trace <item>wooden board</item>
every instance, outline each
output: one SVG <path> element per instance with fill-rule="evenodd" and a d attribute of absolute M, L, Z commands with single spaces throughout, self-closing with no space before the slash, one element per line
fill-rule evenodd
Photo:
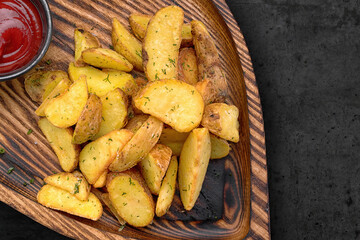
<path fill-rule="evenodd" d="M 180 203 L 176 200 L 169 214 L 162 218 L 157 218 L 151 226 L 140 229 L 126 227 L 119 233 L 119 223 L 106 211 L 101 219 L 95 222 L 45 208 L 36 202 L 36 194 L 42 184 L 41 178 L 61 170 L 55 155 L 36 124 L 38 117 L 33 113 L 38 105 L 31 101 L 25 92 L 22 78 L 16 79 L 0 84 L 0 144 L 7 152 L 0 156 L 0 200 L 45 226 L 67 236 L 78 239 L 117 239 L 128 238 L 151 239 L 161 238 L 218 239 L 222 238 L 235 239 L 270 239 L 266 157 L 264 129 L 260 99 L 250 57 L 242 34 L 224 0 L 171 0 L 81 0 L 77 1 L 63 0 L 48 0 L 53 13 L 54 31 L 52 43 L 46 56 L 40 65 L 47 69 L 67 69 L 69 62 L 73 60 L 73 31 L 76 26 L 86 28 L 98 36 L 103 46 L 110 46 L 111 18 L 115 17 L 128 26 L 127 18 L 132 11 L 151 15 L 158 9 L 170 4 L 175 4 L 184 8 L 186 21 L 198 19 L 203 21 L 212 35 L 218 48 L 222 65 L 227 76 L 230 88 L 232 102 L 240 108 L 240 131 L 241 141 L 237 144 L 231 144 L 232 150 L 228 158 L 212 162 L 199 200 L 197 210 L 184 214 L 179 214 Z M 10 175 L 6 173 L 9 167 L 16 167 Z M 28 129 L 34 129 L 33 134 L 27 135 Z M 49 66 L 44 62 L 49 59 L 53 60 Z M 35 179 L 34 184 L 27 184 L 31 178 Z M 216 188 L 212 183 L 220 183 Z"/>

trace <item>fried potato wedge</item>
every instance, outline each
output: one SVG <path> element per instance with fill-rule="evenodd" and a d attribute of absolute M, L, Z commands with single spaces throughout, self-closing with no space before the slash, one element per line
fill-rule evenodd
<path fill-rule="evenodd" d="M 180 49 L 178 65 L 178 79 L 192 85 L 196 84 L 198 80 L 198 71 L 197 60 L 195 52 L 196 51 L 192 48 L 184 48 Z"/>
<path fill-rule="evenodd" d="M 115 208 L 120 216 L 129 224 L 135 227 L 144 227 L 150 224 L 154 217 L 154 213 L 155 205 L 152 196 L 145 183 L 140 173 L 134 168 L 124 172 L 118 173 L 113 176 L 107 185 L 108 190 L 110 199 L 112 204 Z"/>
<path fill-rule="evenodd" d="M 163 123 L 156 118 L 150 116 L 141 126 L 136 132 L 129 142 L 119 151 L 115 159 L 109 167 L 109 170 L 115 172 L 121 172 L 125 170 L 129 169 L 135 166 L 139 162 L 147 156 L 150 151 L 155 145 L 157 143 L 163 128 Z"/>
<path fill-rule="evenodd" d="M 71 172 L 77 167 L 79 158 L 80 148 L 78 145 L 72 143 L 73 130 L 70 128 L 59 128 L 51 124 L 46 118 L 43 118 L 38 121 L 38 125 L 41 130 L 45 136 L 58 158 L 61 168 L 66 172 Z"/>
<path fill-rule="evenodd" d="M 105 95 L 101 97 L 102 109 L 101 117 L 100 122 L 100 129 L 97 134 L 92 139 L 96 139 L 114 130 L 123 128 L 127 122 L 128 108 L 128 99 L 126 95 L 118 87 Z"/>
<path fill-rule="evenodd" d="M 179 156 L 181 156 L 180 155 L 183 145 L 189 134 L 190 133 L 181 133 L 171 128 L 164 128 L 160 137 L 159 142 L 160 143 L 165 145 L 172 149 L 172 155 Z"/>
<path fill-rule="evenodd" d="M 106 181 L 108 172 L 108 170 L 105 170 L 98 179 L 92 186 L 95 188 L 101 188 L 105 186 L 106 185 Z"/>
<path fill-rule="evenodd" d="M 201 21 L 195 20 L 191 21 L 193 40 L 194 45 L 196 53 L 198 66 L 199 75 L 199 81 L 202 81 L 204 79 L 209 79 L 214 85 L 213 89 L 217 92 L 216 93 L 215 101 L 219 102 L 223 102 L 227 98 L 228 94 L 228 88 L 226 79 L 223 72 L 221 68 L 218 52 L 214 43 L 210 35 L 205 26 Z"/>
<path fill-rule="evenodd" d="M 72 194 L 78 199 L 82 201 L 83 201 L 87 200 L 90 192 L 91 187 L 88 183 L 85 178 L 80 172 L 76 171 L 72 173 L 63 172 L 48 176 L 44 179 L 45 183 L 59 188 L 64 190 Z"/>
<path fill-rule="evenodd" d="M 211 80 L 207 79 L 203 79 L 205 80 L 200 81 L 195 84 L 195 87 L 201 95 L 204 101 L 204 104 L 207 105 L 213 103 L 217 98 L 217 91 L 214 84 Z"/>
<path fill-rule="evenodd" d="M 61 128 L 66 128 L 76 124 L 86 104 L 88 97 L 88 90 L 85 76 L 81 76 L 80 79 L 72 84 L 69 89 L 59 96 L 51 100 L 47 106 L 44 111 L 45 115 L 50 122 L 54 125 Z"/>
<path fill-rule="evenodd" d="M 35 113 L 36 115 L 44 117 L 45 115 L 45 110 L 51 101 L 55 98 L 59 96 L 68 90 L 72 83 L 69 79 L 65 79 L 61 80 L 46 98 L 42 103 L 36 110 Z"/>
<path fill-rule="evenodd" d="M 73 144 L 81 144 L 91 139 L 99 132 L 100 126 L 102 119 L 102 104 L 100 98 L 94 94 L 90 94 L 86 104 L 80 116 L 75 128 L 73 138 Z"/>
<path fill-rule="evenodd" d="M 66 72 L 62 71 L 50 71 L 53 73 L 49 76 L 53 79 L 49 84 L 46 85 L 45 90 L 42 97 L 44 102 L 45 98 L 46 99 L 55 88 L 58 84 L 58 83 L 64 79 L 69 79 L 68 75 Z"/>
<path fill-rule="evenodd" d="M 44 96 L 46 88 L 49 84 L 57 79 L 59 79 L 56 81 L 60 81 L 62 79 L 67 78 L 67 76 L 66 72 L 60 71 L 33 71 L 25 75 L 25 78 L 24 83 L 25 89 L 28 94 L 33 101 L 41 103 L 44 100 Z"/>
<path fill-rule="evenodd" d="M 219 159 L 224 157 L 228 155 L 230 150 L 230 147 L 228 142 L 227 141 L 212 134 L 210 134 L 211 146 L 211 154 L 210 159 Z"/>
<path fill-rule="evenodd" d="M 85 64 L 82 58 L 82 52 L 87 49 L 95 48 L 99 48 L 101 46 L 99 40 L 93 35 L 89 32 L 85 30 L 77 28 L 76 28 L 74 32 L 75 50 L 75 63 L 77 66 L 81 66 L 85 65 Z"/>
<path fill-rule="evenodd" d="M 192 131 L 189 135 L 183 146 L 182 151 L 180 156 L 178 177 L 180 196 L 182 202 L 184 207 L 188 211 L 192 209 L 200 193 L 202 186 L 206 173 L 209 161 L 211 152 L 211 146 L 210 135 L 208 129 L 204 128 L 197 128 Z"/>
<path fill-rule="evenodd" d="M 123 129 L 121 130 L 115 130 L 101 137 L 94 141 L 87 144 L 82 150 L 79 157 L 80 161 L 79 164 L 79 168 L 90 184 L 94 184 L 108 167 L 116 157 L 118 151 L 120 151 L 131 138 L 133 134 L 127 130 Z"/>
<path fill-rule="evenodd" d="M 125 128 L 133 132 L 134 133 L 136 133 L 147 119 L 149 118 L 149 115 L 136 115 L 129 121 Z"/>
<path fill-rule="evenodd" d="M 177 173 L 178 169 L 178 164 L 177 157 L 173 156 L 168 167 L 166 174 L 162 182 L 158 197 L 157 199 L 155 211 L 156 212 L 156 216 L 160 217 L 166 214 L 166 213 L 170 207 L 174 197 L 176 186 Z"/>
<path fill-rule="evenodd" d="M 156 144 L 154 147 L 143 160 L 140 161 L 138 165 L 144 179 L 152 194 L 157 195 L 159 194 L 161 183 L 168 167 L 172 154 L 172 150 L 168 147 L 164 145 L 160 144 Z"/>
<path fill-rule="evenodd" d="M 147 28 L 143 44 L 142 54 L 144 71 L 149 81 L 154 81 L 162 79 L 176 79 L 178 76 L 178 59 L 181 40 L 181 34 L 184 17 L 184 12 L 180 7 L 174 6 L 170 6 L 161 9 L 152 17 Z"/>
<path fill-rule="evenodd" d="M 102 205 L 98 198 L 94 194 L 90 193 L 87 201 L 82 201 L 78 199 L 72 194 L 65 190 L 49 185 L 44 185 L 40 190 L 37 195 L 37 201 L 41 204 L 47 207 L 58 210 L 66 212 L 70 214 L 90 219 L 95 221 L 99 219 L 102 215 L 103 211 Z"/>
<path fill-rule="evenodd" d="M 142 71 L 143 69 L 142 49 L 142 45 L 140 41 L 134 36 L 115 18 L 113 18 L 112 25 L 112 40 L 113 46 L 116 52 L 117 52 L 123 56 L 138 70 Z"/>
<path fill-rule="evenodd" d="M 239 123 L 238 121 L 239 111 L 237 107 L 233 105 L 228 105 L 224 103 L 214 103 L 206 106 L 205 109 L 204 114 L 201 125 L 208 128 L 211 133 L 224 139 L 230 141 L 235 142 L 239 142 Z"/>
<path fill-rule="evenodd" d="M 147 28 L 149 22 L 152 17 L 152 15 L 145 15 L 136 13 L 132 13 L 129 18 L 129 22 L 132 30 L 134 34 L 139 40 L 143 40 L 145 36 Z M 183 24 L 182 28 L 181 37 L 181 46 L 183 47 L 187 47 L 192 45 L 192 41 L 191 26 L 188 22 L 187 24 Z"/>
<path fill-rule="evenodd" d="M 110 49 L 98 48 L 92 48 L 86 50 L 82 52 L 82 58 L 84 62 L 88 64 L 96 67 L 103 68 L 108 69 L 106 68 L 122 71 L 129 72 L 133 69 L 133 65 L 124 57 L 115 51 Z"/>
<path fill-rule="evenodd" d="M 198 126 L 202 118 L 204 107 L 204 103 L 201 95 L 193 86 L 178 80 L 162 80 L 149 83 L 134 96 L 134 102 L 137 108 L 143 112 L 156 117 L 179 132 L 188 132 Z"/>
<path fill-rule="evenodd" d="M 100 97 L 117 88 L 119 88 L 123 91 L 128 95 L 131 95 L 137 91 L 137 86 L 131 74 L 119 71 L 102 71 L 97 69 L 90 66 L 80 67 L 75 67 L 74 63 L 70 63 L 68 71 L 70 77 L 73 82 L 77 81 L 81 75 L 85 75 L 87 77 L 87 81 L 88 89 L 89 93 L 93 93 Z"/>

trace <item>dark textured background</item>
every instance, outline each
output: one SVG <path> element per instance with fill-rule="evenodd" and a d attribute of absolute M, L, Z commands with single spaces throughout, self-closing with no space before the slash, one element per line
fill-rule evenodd
<path fill-rule="evenodd" d="M 272 239 L 360 239 L 360 193 L 360 157 L 360 143 L 358 135 L 360 127 L 360 103 L 359 99 L 360 89 L 359 73 L 360 69 L 360 1 L 350 0 L 336 1 L 328 0 L 227 0 L 229 5 L 246 39 L 253 62 L 262 101 L 264 114 L 269 176 Z M 66 239 L 1 203 L 0 208 L 0 239 Z"/>

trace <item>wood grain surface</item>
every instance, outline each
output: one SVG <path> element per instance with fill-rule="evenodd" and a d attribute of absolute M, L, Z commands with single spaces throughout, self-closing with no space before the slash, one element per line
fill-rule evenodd
<path fill-rule="evenodd" d="M 266 154 L 264 129 L 260 99 L 249 53 L 243 36 L 224 0 L 211 1 L 207 0 L 124 0 L 81 0 L 77 1 L 65 0 L 48 0 L 53 16 L 54 33 L 51 46 L 39 66 L 45 70 L 56 69 L 67 70 L 69 62 L 73 61 L 74 46 L 73 39 L 74 27 L 81 27 L 91 31 L 99 38 L 103 47 L 108 47 L 111 43 L 111 20 L 114 16 L 127 26 L 129 14 L 134 12 L 152 14 L 160 8 L 172 4 L 184 8 L 186 22 L 195 19 L 203 21 L 216 43 L 219 52 L 221 63 L 228 80 L 232 101 L 240 110 L 239 122 L 241 139 L 239 143 L 231 145 L 232 150 L 229 156 L 224 159 L 212 161 L 209 167 L 203 189 L 195 208 L 189 212 L 184 212 L 178 198 L 175 199 L 169 213 L 162 218 L 156 218 L 151 226 L 139 229 L 128 226 L 119 232 L 120 225 L 109 212 L 105 210 L 101 219 L 95 222 L 45 208 L 36 202 L 36 194 L 43 184 L 42 179 L 46 176 L 61 170 L 56 157 L 37 125 L 38 118 L 34 112 L 38 105 L 30 100 L 24 89 L 23 78 L 16 79 L 0 84 L 0 119 L 0 144 L 7 152 L 0 155 L 0 200 L 45 226 L 71 238 L 80 239 L 111 239 L 134 238 L 139 239 L 180 238 L 197 239 L 201 238 L 214 239 L 270 239 Z M 12 174 L 7 174 L 9 167 L 14 167 Z M 28 129 L 33 129 L 33 133 L 27 135 Z M 29 183 L 30 179 L 35 179 L 34 184 Z M 52 64 L 45 64 L 50 59 Z"/>

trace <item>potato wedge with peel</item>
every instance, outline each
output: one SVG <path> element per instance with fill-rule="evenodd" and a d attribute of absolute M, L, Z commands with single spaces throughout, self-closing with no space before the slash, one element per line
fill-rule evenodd
<path fill-rule="evenodd" d="M 63 172 L 48 176 L 44 179 L 45 183 L 59 188 L 64 190 L 72 194 L 78 199 L 82 201 L 83 201 L 87 200 L 90 192 L 91 187 L 88 183 L 85 178 L 80 172 L 76 171 L 72 173 Z"/>
<path fill-rule="evenodd" d="M 178 169 L 178 164 L 177 157 L 173 156 L 171 159 L 170 163 L 165 176 L 162 182 L 157 201 L 155 211 L 157 216 L 160 217 L 166 214 L 166 213 L 170 207 L 174 197 L 176 186 L 177 173 Z"/>
<path fill-rule="evenodd" d="M 192 131 L 189 135 L 183 146 L 182 151 L 180 157 L 178 175 L 179 188 L 180 196 L 182 202 L 185 210 L 190 211 L 193 207 L 200 193 L 202 186 L 206 173 L 209 161 L 211 152 L 211 146 L 210 135 L 208 129 L 204 128 L 197 128 Z"/>
<path fill-rule="evenodd" d="M 45 95 L 46 89 L 48 85 L 55 81 L 59 82 L 61 79 L 68 78 L 67 73 L 62 71 L 32 71 L 29 73 L 25 74 L 24 86 L 26 91 L 30 97 L 33 101 L 41 103 L 46 97 L 44 97 Z M 52 84 L 53 86 L 56 82 Z"/>
<path fill-rule="evenodd" d="M 224 157 L 228 155 L 230 150 L 230 147 L 228 142 L 224 139 L 218 137 L 212 134 L 210 134 L 211 146 L 211 154 L 210 159 L 219 159 Z"/>
<path fill-rule="evenodd" d="M 212 81 L 208 79 L 203 79 L 205 80 L 200 81 L 195 84 L 195 87 L 201 95 L 204 101 L 204 104 L 207 105 L 213 103 L 215 100 L 216 102 L 217 94 L 217 90 L 214 88 L 216 87 Z"/>
<path fill-rule="evenodd" d="M 145 113 L 156 117 L 179 132 L 188 132 L 198 126 L 202 118 L 204 107 L 204 103 L 202 97 L 195 87 L 181 81 L 171 79 L 173 80 L 162 80 L 149 83 L 134 96 L 134 102 L 137 108 Z"/>
<path fill-rule="evenodd" d="M 196 84 L 198 80 L 198 71 L 197 60 L 195 52 L 196 51 L 192 48 L 184 48 L 180 49 L 178 65 L 178 79 L 192 85 Z"/>
<path fill-rule="evenodd" d="M 151 193 L 155 195 L 159 194 L 161 183 L 168 167 L 172 154 L 172 150 L 168 147 L 164 145 L 160 144 L 156 144 L 154 147 L 143 160 L 140 161 L 138 165 L 142 175 Z"/>
<path fill-rule="evenodd" d="M 45 115 L 45 110 L 51 101 L 55 98 L 59 96 L 68 90 L 72 83 L 69 79 L 64 79 L 62 80 L 61 80 L 42 103 L 36 110 L 35 113 L 36 115 L 44 117 Z"/>
<path fill-rule="evenodd" d="M 53 80 L 48 84 L 46 85 L 45 90 L 43 94 L 43 101 L 46 99 L 55 88 L 61 80 L 65 79 L 69 79 L 68 75 L 66 72 L 62 71 L 50 71 L 53 73 L 49 75 Z"/>
<path fill-rule="evenodd" d="M 87 201 L 82 201 L 78 199 L 74 195 L 70 193 L 65 190 L 49 185 L 44 185 L 40 190 L 37 195 L 37 201 L 41 204 L 47 207 L 58 210 L 66 212 L 70 214 L 90 219 L 94 221 L 98 220 L 102 216 L 103 210 L 102 205 L 98 198 L 94 194 L 90 193 Z"/>
<path fill-rule="evenodd" d="M 73 138 L 73 144 L 81 144 L 86 142 L 96 135 L 99 131 L 100 128 L 100 124 L 102 120 L 102 104 L 100 98 L 94 94 L 90 94 L 90 95 L 84 108 L 75 127 Z"/>
<path fill-rule="evenodd" d="M 89 32 L 85 30 L 77 28 L 74 32 L 75 50 L 75 64 L 78 66 L 82 66 L 86 65 L 83 60 L 82 57 L 82 52 L 87 49 L 95 48 L 99 48 L 100 47 L 100 43 L 98 39 L 93 35 Z"/>
<path fill-rule="evenodd" d="M 133 134 L 127 130 L 123 129 L 121 130 L 115 130 L 101 137 L 94 141 L 89 143 L 84 147 L 80 153 L 79 160 L 79 168 L 90 184 L 94 184 L 108 167 L 112 163 L 116 156 L 118 151 L 120 151 L 131 138 Z"/>
<path fill-rule="evenodd" d="M 144 227 L 150 224 L 155 216 L 154 212 L 155 206 L 153 198 L 144 181 L 140 173 L 134 168 L 129 170 L 119 173 L 113 175 L 107 185 L 107 188 L 111 202 L 120 216 L 129 224 L 135 227 Z"/>
<path fill-rule="evenodd" d="M 115 51 L 111 50 L 112 49 L 96 48 L 92 48 L 86 50 L 82 52 L 82 58 L 84 62 L 88 64 L 99 68 L 112 69 L 118 70 L 121 71 L 129 72 L 133 69 L 133 65 L 124 57 Z"/>
<path fill-rule="evenodd" d="M 230 141 L 235 142 L 239 142 L 239 123 L 238 121 L 239 111 L 237 107 L 233 105 L 228 105 L 224 103 L 214 103 L 206 106 L 205 109 L 204 114 L 201 125 L 208 128 L 211 133 L 224 139 Z"/>
<path fill-rule="evenodd" d="M 159 10 L 151 19 L 148 25 L 143 44 L 142 54 L 144 71 L 149 81 L 154 81 L 162 79 L 176 79 L 178 76 L 178 59 L 181 40 L 181 34 L 184 17 L 184 12 L 180 7 L 174 6 L 169 6 Z"/>
<path fill-rule="evenodd" d="M 139 162 L 147 156 L 147 155 L 155 145 L 157 143 L 163 128 L 163 123 L 155 117 L 150 116 L 141 126 L 136 132 L 129 142 L 119 151 L 115 159 L 109 167 L 109 170 L 115 172 L 121 172 L 131 168 L 135 166 Z"/>
<path fill-rule="evenodd" d="M 76 124 L 86 104 L 88 97 L 88 90 L 85 76 L 81 76 L 80 79 L 72 84 L 69 89 L 59 96 L 51 100 L 47 106 L 44 111 L 45 115 L 50 122 L 54 125 L 61 128 L 66 128 Z"/>
<path fill-rule="evenodd" d="M 100 128 L 96 135 L 92 137 L 93 140 L 98 138 L 114 130 L 120 129 L 124 127 L 127 122 L 128 108 L 128 99 L 126 95 L 118 87 L 105 95 L 101 97 L 102 109 L 101 117 L 100 122 Z"/>
<path fill-rule="evenodd" d="M 169 147 L 172 151 L 172 155 L 179 156 L 181 156 L 180 155 L 182 148 L 183 145 L 189 134 L 190 133 L 181 133 L 171 128 L 164 128 L 160 137 L 159 142 L 160 143 L 165 145 Z"/>
<path fill-rule="evenodd" d="M 138 70 L 142 71 L 143 69 L 142 49 L 142 45 L 140 41 L 134 36 L 115 18 L 113 18 L 112 25 L 112 43 L 115 50 L 117 52 L 123 56 Z"/>
<path fill-rule="evenodd" d="M 193 38 L 193 41 L 196 53 L 198 66 L 199 75 L 199 81 L 202 81 L 204 79 L 208 79 L 212 82 L 214 86 L 213 88 L 216 92 L 215 99 L 216 102 L 223 102 L 227 98 L 228 94 L 228 89 L 227 82 L 221 67 L 218 52 L 216 47 L 210 35 L 205 26 L 201 21 L 193 20 L 191 22 Z"/>
<path fill-rule="evenodd" d="M 78 163 L 80 150 L 80 146 L 72 143 L 73 130 L 70 128 L 60 128 L 56 127 L 49 122 L 46 118 L 43 118 L 38 121 L 38 125 L 41 130 L 45 136 L 58 158 L 61 168 L 66 172 L 71 172 L 77 167 Z"/>
<path fill-rule="evenodd" d="M 129 18 L 129 22 L 132 30 L 134 34 L 139 40 L 143 40 L 145 36 L 147 28 L 149 22 L 152 17 L 152 15 L 145 15 L 136 13 L 132 13 Z M 188 22 L 187 24 L 183 24 L 181 36 L 181 46 L 183 47 L 187 47 L 192 45 L 192 41 L 191 26 Z"/>
<path fill-rule="evenodd" d="M 98 179 L 92 186 L 95 188 L 101 188 L 105 186 L 106 184 L 106 182 L 108 170 L 105 170 Z"/>
<path fill-rule="evenodd" d="M 127 129 L 133 132 L 134 133 L 136 133 L 142 125 L 149 117 L 149 115 L 137 115 L 130 119 L 130 120 L 125 127 L 125 129 Z"/>
<path fill-rule="evenodd" d="M 123 91 L 128 95 L 131 95 L 137 91 L 137 86 L 133 78 L 130 74 L 124 72 L 118 71 L 102 71 L 93 67 L 89 66 L 81 67 L 75 67 L 74 63 L 70 63 L 68 71 L 71 80 L 75 82 L 79 79 L 81 75 L 85 75 L 87 77 L 87 81 L 88 89 L 89 93 L 93 93 L 100 97 L 117 88 L 119 88 Z"/>

